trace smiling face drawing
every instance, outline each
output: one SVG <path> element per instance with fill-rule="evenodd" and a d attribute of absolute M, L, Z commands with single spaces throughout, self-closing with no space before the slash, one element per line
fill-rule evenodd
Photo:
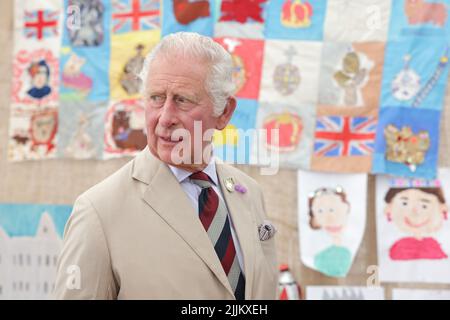
<path fill-rule="evenodd" d="M 322 229 L 328 233 L 332 237 L 333 241 L 336 245 L 340 244 L 342 234 L 346 228 L 350 206 L 346 199 L 346 195 L 341 187 L 334 189 L 322 188 L 317 190 L 310 196 L 309 201 L 310 226 L 314 229 Z"/>
<path fill-rule="evenodd" d="M 440 188 L 411 188 L 407 189 L 397 188 L 391 188 L 386 195 L 385 200 L 387 204 L 384 211 L 389 221 L 393 221 L 400 230 L 418 239 L 421 239 L 426 236 L 434 233 L 440 230 L 442 226 L 448 210 L 442 192 Z"/>

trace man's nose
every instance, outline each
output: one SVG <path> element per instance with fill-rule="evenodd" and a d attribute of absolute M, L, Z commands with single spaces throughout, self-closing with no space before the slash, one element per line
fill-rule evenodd
<path fill-rule="evenodd" d="M 170 127 L 177 124 L 178 123 L 176 106 L 172 99 L 167 98 L 161 110 L 161 113 L 159 118 L 159 122 L 162 126 L 166 127 Z"/>

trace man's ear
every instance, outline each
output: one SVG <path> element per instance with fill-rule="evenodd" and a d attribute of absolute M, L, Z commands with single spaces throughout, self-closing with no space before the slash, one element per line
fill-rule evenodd
<path fill-rule="evenodd" d="M 233 97 L 229 97 L 227 101 L 227 103 L 224 109 L 222 114 L 219 116 L 215 128 L 218 130 L 223 130 L 229 122 L 232 116 L 237 105 L 237 100 Z"/>

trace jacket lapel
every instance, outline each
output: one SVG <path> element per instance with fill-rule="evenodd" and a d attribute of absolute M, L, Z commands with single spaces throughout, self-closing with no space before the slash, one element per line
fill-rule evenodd
<path fill-rule="evenodd" d="M 249 206 L 249 193 L 241 193 L 235 190 L 231 192 L 226 188 L 225 183 L 226 179 L 233 178 L 234 182 L 239 182 L 224 165 L 220 163 L 216 163 L 217 173 L 223 196 L 227 205 L 240 245 L 244 260 L 244 269 L 246 282 L 245 291 L 245 299 L 250 300 L 252 296 L 252 291 L 255 269 L 255 246 L 254 235 L 256 222 Z"/>
<path fill-rule="evenodd" d="M 143 199 L 192 249 L 204 262 L 211 270 L 226 288 L 230 294 L 235 297 L 212 244 L 199 219 L 198 214 L 187 196 L 177 180 L 170 170 L 168 166 L 151 155 L 149 150 L 146 148 L 136 157 L 133 170 L 133 177 L 148 185 L 143 194 Z"/>

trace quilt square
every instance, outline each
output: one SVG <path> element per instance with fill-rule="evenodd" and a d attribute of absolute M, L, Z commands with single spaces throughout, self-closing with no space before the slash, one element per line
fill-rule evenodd
<path fill-rule="evenodd" d="M 357 43 L 331 42 L 326 42 L 323 47 L 319 91 L 319 103 L 325 105 L 355 107 L 378 108 L 379 102 L 379 95 L 381 88 L 381 81 L 384 58 L 384 43 L 378 42 Z"/>
<path fill-rule="evenodd" d="M 436 175 L 438 156 L 440 116 L 440 112 L 436 110 L 425 110 L 397 107 L 399 108 L 388 107 L 380 109 L 380 117 L 378 123 L 372 171 L 374 173 L 382 173 L 406 177 L 413 177 L 430 179 L 434 179 Z"/>
<path fill-rule="evenodd" d="M 370 41 L 386 41 L 388 30 L 391 11 L 391 2 L 397 1 L 385 0 L 334 0 L 328 2 L 326 20 L 325 18 L 324 37 L 325 41 L 361 42 Z"/>
<path fill-rule="evenodd" d="M 162 0 L 162 4 L 163 8 L 162 13 L 162 36 L 181 31 L 185 31 L 196 32 L 208 36 L 213 36 L 214 26 L 215 1 L 201 0 L 197 1 L 183 0 Z"/>
<path fill-rule="evenodd" d="M 327 0 L 318 0 L 314 1 L 308 0 L 274 0 L 269 2 L 267 12 L 267 16 L 264 33 L 267 39 L 279 39 L 304 40 L 321 41 L 323 38 L 323 29 L 327 5 Z"/>
<path fill-rule="evenodd" d="M 430 109 L 441 110 L 443 105 L 443 101 L 447 84 L 449 68 L 449 47 L 441 41 L 418 38 L 412 41 L 391 42 L 387 44 L 383 77 L 381 99 L 381 105 L 390 107 L 395 106 L 411 107 L 421 109 Z"/>
<path fill-rule="evenodd" d="M 319 42 L 306 41 L 266 40 L 261 85 L 259 98 L 260 102 L 277 102 L 282 101 L 290 105 L 306 104 L 307 105 L 316 103 L 318 98 L 318 89 L 319 75 L 322 47 L 322 43 Z"/>
<path fill-rule="evenodd" d="M 234 67 L 233 73 L 233 77 L 236 87 L 236 95 L 238 98 L 253 99 L 258 99 L 260 87 L 262 65 L 264 49 L 264 41 L 261 40 L 247 39 L 226 37 L 214 39 L 219 43 L 231 54 Z"/>

